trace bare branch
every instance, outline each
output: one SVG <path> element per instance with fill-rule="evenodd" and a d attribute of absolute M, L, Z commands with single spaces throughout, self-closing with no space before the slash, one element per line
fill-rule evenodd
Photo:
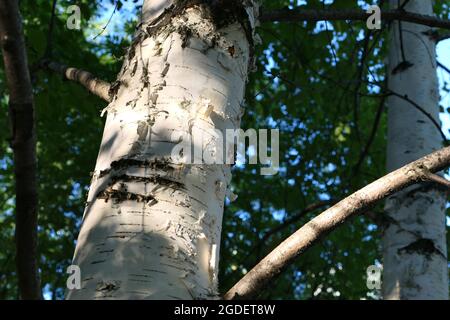
<path fill-rule="evenodd" d="M 450 69 L 444 65 L 440 62 L 438 60 L 437 64 L 438 62 L 438 67 L 439 67 L 445 71 L 450 74 Z"/>
<path fill-rule="evenodd" d="M 326 20 L 328 21 L 351 20 L 367 21 L 370 15 L 370 14 L 360 9 L 352 9 L 330 10 L 331 9 L 319 10 L 298 8 L 296 9 L 285 9 L 266 11 L 263 10 L 260 19 L 261 22 L 289 22 L 310 21 L 314 22 Z M 450 21 L 431 16 L 408 12 L 404 10 L 399 9 L 397 10 L 386 10 L 381 12 L 381 19 L 385 21 L 391 21 L 396 20 L 414 23 L 434 27 L 446 29 L 450 29 Z"/>
<path fill-rule="evenodd" d="M 89 72 L 82 70 L 65 66 L 56 62 L 52 61 L 45 64 L 47 68 L 62 75 L 65 78 L 77 82 L 86 88 L 88 91 L 106 101 L 107 102 L 111 102 L 110 90 L 111 84 L 107 82 L 97 78 Z"/>
<path fill-rule="evenodd" d="M 450 181 L 441 176 L 440 175 L 429 172 L 426 172 L 425 175 L 425 179 L 423 180 L 427 180 L 431 182 L 434 182 L 445 187 L 446 188 L 448 188 L 450 192 Z"/>
<path fill-rule="evenodd" d="M 429 171 L 435 173 L 450 167 L 450 147 L 446 147 L 388 174 L 363 188 L 346 198 L 313 219 L 298 230 L 276 248 L 250 271 L 224 295 L 224 299 L 248 299 L 255 296 L 297 258 L 326 235 L 344 223 L 353 216 L 364 213 L 380 201 L 395 193 L 404 189 L 409 186 L 423 181 Z"/>
<path fill-rule="evenodd" d="M 366 83 L 372 85 L 377 86 L 385 91 L 386 92 L 382 95 L 390 96 L 394 96 L 399 98 L 407 102 L 412 106 L 415 108 L 425 116 L 427 117 L 440 133 L 441 136 L 444 142 L 448 140 L 440 125 L 439 121 L 433 117 L 433 116 L 417 103 L 409 98 L 408 95 L 403 95 L 396 92 L 382 85 L 372 82 L 366 81 Z M 372 95 L 373 97 L 378 96 L 376 95 Z"/>
<path fill-rule="evenodd" d="M 438 120 L 437 120 L 428 112 L 422 107 L 408 97 L 408 95 L 402 95 L 393 91 L 389 89 L 387 89 L 388 93 L 388 95 L 392 95 L 401 99 L 402 99 L 410 104 L 419 111 L 431 121 L 436 128 L 440 133 L 443 140 L 443 141 L 447 141 L 447 138 L 445 134 L 442 130 L 441 126 Z"/>
<path fill-rule="evenodd" d="M 9 110 L 12 133 L 11 145 L 14 156 L 15 190 L 16 197 L 15 216 L 16 226 L 15 230 L 16 252 L 16 261 L 20 295 L 22 299 L 41 299 L 41 294 L 37 258 L 37 211 L 38 205 L 37 182 L 36 136 L 33 94 L 22 28 L 22 24 L 17 0 L 0 0 L 0 43 L 2 51 L 6 78 L 9 91 Z"/>

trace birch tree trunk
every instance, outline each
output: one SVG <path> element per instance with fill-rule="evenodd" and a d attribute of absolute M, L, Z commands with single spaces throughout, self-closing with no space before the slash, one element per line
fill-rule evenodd
<path fill-rule="evenodd" d="M 229 165 L 188 164 L 187 149 L 180 149 L 179 154 L 184 160 L 174 159 L 173 150 L 177 150 L 183 137 L 192 133 L 239 128 L 243 109 L 244 89 L 252 56 L 253 32 L 257 9 L 252 1 L 145 0 L 143 6 L 142 19 L 121 71 L 111 90 L 112 101 L 107 108 L 107 120 L 73 261 L 81 270 L 81 290 L 68 290 L 67 299 L 212 299 L 218 297 L 217 286 L 218 262 L 224 200 L 231 177 Z M 207 136 L 207 142 L 214 143 L 214 136 Z"/>
<path fill-rule="evenodd" d="M 448 299 L 448 278 L 445 213 L 446 195 L 436 184 L 422 184 L 413 186 L 391 197 L 386 203 L 387 224 L 383 237 L 383 295 L 385 299 Z M 422 25 L 394 22 L 391 27 L 391 34 L 389 58 L 389 89 L 408 99 L 403 99 L 397 96 L 390 96 L 388 102 L 388 134 L 387 169 L 391 171 L 426 154 L 438 149 L 442 146 L 442 138 L 439 131 L 426 115 L 406 100 L 413 101 L 439 123 L 439 102 L 438 83 L 436 71 L 435 42 L 427 34 L 431 28 Z M 432 0 L 411 0 L 405 5 L 405 10 L 427 15 L 433 15 Z M 390 0 L 391 6 L 397 8 L 399 4 L 397 0 Z"/>

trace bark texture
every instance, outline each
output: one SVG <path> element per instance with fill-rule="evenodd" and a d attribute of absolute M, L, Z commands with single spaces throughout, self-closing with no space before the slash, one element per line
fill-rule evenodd
<path fill-rule="evenodd" d="M 143 1 L 143 19 L 117 80 L 111 86 L 112 101 L 106 110 L 108 114 L 103 137 L 73 262 L 80 267 L 82 276 L 82 289 L 68 291 L 67 299 L 217 299 L 217 280 L 223 207 L 231 177 L 229 165 L 188 164 L 187 157 L 191 150 L 181 149 L 175 158 L 172 151 L 189 135 L 204 133 L 206 144 L 215 145 L 215 137 L 208 133 L 212 129 L 226 130 L 239 128 L 243 107 L 244 90 L 251 59 L 251 46 L 257 7 L 251 1 Z M 211 153 L 218 151 L 212 148 Z"/>
<path fill-rule="evenodd" d="M 446 195 L 436 182 L 412 187 L 389 198 L 385 207 L 387 225 L 384 230 L 383 239 L 383 256 L 384 266 L 382 291 L 385 299 L 448 299 L 448 276 L 445 215 Z M 398 96 L 389 96 L 388 101 L 388 132 L 387 167 L 388 171 L 394 170 L 413 160 L 440 148 L 443 142 L 439 131 L 428 118 L 408 101 L 409 100 L 420 106 L 439 123 L 439 102 L 435 42 L 429 36 L 431 29 L 421 25 L 395 22 L 391 26 L 389 61 L 389 89 L 408 99 L 402 99 Z M 405 10 L 433 16 L 432 0 L 411 0 L 405 5 Z M 397 8 L 398 0 L 391 0 L 391 8 Z"/>
<path fill-rule="evenodd" d="M 34 108 L 33 95 L 29 72 L 21 21 L 17 0 L 0 0 L 0 41 L 5 69 L 5 73 L 9 92 L 9 113 L 12 132 L 11 145 L 14 155 L 15 188 L 16 196 L 16 228 L 15 232 L 16 248 L 16 260 L 20 295 L 22 299 L 40 299 L 41 295 L 37 262 L 37 184 L 36 169 L 37 165 L 36 154 L 36 138 L 34 118 Z"/>

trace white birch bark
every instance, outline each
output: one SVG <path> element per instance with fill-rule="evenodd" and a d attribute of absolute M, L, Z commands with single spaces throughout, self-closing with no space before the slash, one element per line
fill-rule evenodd
<path fill-rule="evenodd" d="M 448 275 L 445 218 L 446 195 L 436 185 L 423 184 L 411 187 L 406 190 L 391 197 L 386 203 L 387 225 L 383 235 L 383 298 L 388 299 L 448 299 Z M 391 27 L 389 59 L 389 89 L 417 103 L 438 122 L 439 106 L 438 81 L 436 71 L 435 42 L 424 33 L 431 31 L 429 27 L 409 23 L 401 22 L 402 34 L 400 34 L 399 25 L 396 21 Z M 388 134 L 387 169 L 391 171 L 426 154 L 438 149 L 442 146 L 442 138 L 439 131 L 429 118 L 407 101 L 398 97 L 392 96 L 388 98 Z M 404 8 L 409 11 L 427 15 L 433 15 L 432 0 L 411 0 Z M 390 0 L 391 6 L 397 8 L 398 0 Z"/>
<path fill-rule="evenodd" d="M 180 141 L 177 136 L 194 132 L 205 132 L 210 129 L 238 129 L 243 111 L 244 90 L 250 62 L 251 39 L 241 23 L 234 22 L 218 28 L 205 7 L 196 5 L 185 8 L 163 26 L 164 20 L 155 18 L 177 12 L 174 6 L 182 1 L 158 0 L 145 0 L 143 7 L 142 23 L 115 85 L 115 97 L 106 110 L 108 114 L 103 137 L 73 262 L 81 268 L 81 290 L 68 290 L 66 299 L 217 299 L 217 280 L 222 219 L 224 200 L 231 177 L 229 165 L 190 165 L 177 161 L 171 156 L 172 150 Z M 246 22 L 254 26 L 257 8 L 252 1 L 243 1 L 246 5 Z"/>

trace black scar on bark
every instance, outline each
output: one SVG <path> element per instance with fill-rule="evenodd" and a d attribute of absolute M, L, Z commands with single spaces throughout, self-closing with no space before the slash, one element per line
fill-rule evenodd
<path fill-rule="evenodd" d="M 397 65 L 392 71 L 393 76 L 394 75 L 402 72 L 405 71 L 413 66 L 414 66 L 414 64 L 408 61 L 403 61 Z"/>
<path fill-rule="evenodd" d="M 97 199 L 104 199 L 106 203 L 107 202 L 111 199 L 116 203 L 120 203 L 128 200 L 132 201 L 148 203 L 154 201 L 158 202 L 157 201 L 154 196 L 150 195 L 145 195 L 137 194 L 122 190 L 116 190 L 109 188 L 97 194 Z"/>
<path fill-rule="evenodd" d="M 152 183 L 164 186 L 172 187 L 174 189 L 185 189 L 185 185 L 183 183 L 171 180 L 161 176 L 157 175 L 146 177 L 133 176 L 122 174 L 124 175 L 120 175 L 111 177 L 111 183 L 109 184 L 113 185 L 120 181 L 121 182 L 135 182 Z"/>
<path fill-rule="evenodd" d="M 434 243 L 431 239 L 422 238 L 402 248 L 398 249 L 398 253 L 400 254 L 405 253 L 411 254 L 415 253 L 425 255 L 429 260 L 433 254 L 442 256 L 446 258 L 444 254 L 437 248 L 436 247 Z"/>
<path fill-rule="evenodd" d="M 99 173 L 99 178 L 101 178 L 108 174 L 112 171 L 123 169 L 130 167 L 147 167 L 152 169 L 156 169 L 160 170 L 165 171 L 172 169 L 169 164 L 169 161 L 166 159 L 144 160 L 140 160 L 125 158 L 118 160 L 111 163 L 110 168 L 104 170 Z"/>
<path fill-rule="evenodd" d="M 114 99 L 118 92 L 121 86 L 121 81 L 119 80 L 117 80 L 111 84 L 110 88 L 108 93 L 112 101 Z"/>
<path fill-rule="evenodd" d="M 153 183 L 162 186 L 172 188 L 178 190 L 186 190 L 184 183 L 172 180 L 157 174 L 146 177 L 133 176 L 121 173 L 117 174 L 113 173 L 107 185 L 104 190 L 98 192 L 97 197 L 99 199 L 104 199 L 107 203 L 109 199 L 113 199 L 116 204 L 127 200 L 131 200 L 139 202 L 157 202 L 157 199 L 152 195 L 142 195 L 128 192 L 128 191 L 124 183 L 129 182 L 134 182 Z M 168 159 L 157 159 L 149 161 L 148 160 L 144 161 L 125 158 L 112 163 L 109 169 L 100 172 L 99 179 L 115 171 L 120 171 L 132 167 L 143 167 L 169 172 L 174 170 L 169 164 Z M 113 189 L 113 186 L 120 182 L 121 186 L 120 190 Z"/>

